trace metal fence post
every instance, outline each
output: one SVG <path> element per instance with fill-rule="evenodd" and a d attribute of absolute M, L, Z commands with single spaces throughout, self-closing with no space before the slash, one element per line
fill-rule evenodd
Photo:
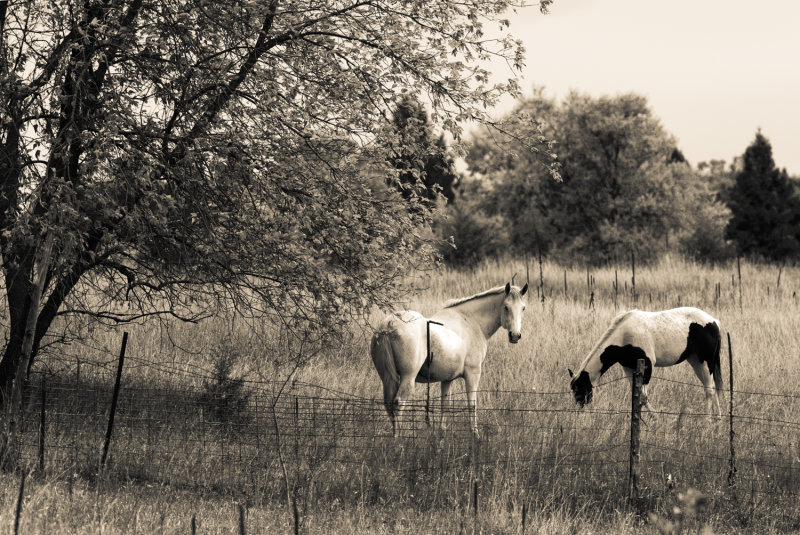
<path fill-rule="evenodd" d="M 734 394 L 733 371 L 733 362 L 731 340 L 730 333 L 727 332 L 729 371 L 729 445 L 730 451 L 729 462 L 728 483 L 731 487 L 735 482 L 735 476 L 736 472 L 734 438 L 735 435 L 733 426 L 734 416 Z"/>
<path fill-rule="evenodd" d="M 100 468 L 104 469 L 106 461 L 111 438 L 121 382 L 121 378 L 128 337 L 128 332 L 126 331 L 123 336 L 118 365 L 112 397 L 107 429 L 101 457 Z"/>
<path fill-rule="evenodd" d="M 642 405 L 641 400 L 641 392 L 645 370 L 645 359 L 638 359 L 636 368 L 633 375 L 631 415 L 631 427 L 629 461 L 628 496 L 630 503 L 635 504 L 638 500 L 638 470 L 640 439 L 641 409 Z"/>
<path fill-rule="evenodd" d="M 426 374 L 427 386 L 427 393 L 425 409 L 425 419 L 426 425 L 431 426 L 430 412 L 431 410 L 430 399 L 430 369 L 433 356 L 431 351 L 430 336 L 430 325 L 433 324 L 441 326 L 444 324 L 433 320 L 427 320 L 426 329 L 426 333 L 427 349 L 425 365 L 427 366 Z"/>

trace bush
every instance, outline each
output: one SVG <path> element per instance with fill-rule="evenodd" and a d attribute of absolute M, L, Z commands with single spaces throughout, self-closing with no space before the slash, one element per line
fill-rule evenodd
<path fill-rule="evenodd" d="M 473 265 L 483 259 L 497 257 L 508 248 L 508 242 L 505 219 L 501 216 L 488 216 L 473 202 L 468 202 L 461 200 L 457 204 L 449 205 L 445 212 L 447 217 L 440 223 L 439 234 L 445 242 L 440 250 L 444 263 L 455 266 L 466 266 Z"/>
<path fill-rule="evenodd" d="M 230 338 L 226 337 L 214 348 L 211 358 L 214 363 L 214 369 L 211 377 L 203 381 L 203 391 L 200 395 L 198 401 L 209 419 L 216 422 L 237 425 L 242 423 L 247 411 L 250 395 L 242 378 L 235 376 L 234 372 L 241 357 L 239 350 L 232 342 Z"/>

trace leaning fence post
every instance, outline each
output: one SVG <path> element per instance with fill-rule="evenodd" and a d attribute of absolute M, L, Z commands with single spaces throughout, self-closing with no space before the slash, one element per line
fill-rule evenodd
<path fill-rule="evenodd" d="M 633 377 L 632 393 L 630 449 L 629 458 L 628 497 L 631 504 L 638 502 L 638 469 L 640 438 L 641 408 L 641 392 L 645 368 L 645 363 L 644 359 L 638 359 L 636 368 Z"/>
<path fill-rule="evenodd" d="M 103 469 L 105 465 L 113 429 L 115 414 L 121 382 L 121 378 L 128 337 L 128 332 L 126 331 L 123 336 L 118 365 L 112 396 L 107 429 L 99 468 Z"/>
<path fill-rule="evenodd" d="M 737 470 L 735 464 L 734 430 L 733 426 L 734 414 L 734 403 L 733 364 L 733 359 L 730 333 L 727 332 L 728 351 L 729 363 L 729 441 L 730 453 L 729 462 L 728 483 L 731 487 L 735 482 L 735 474 Z"/>
<path fill-rule="evenodd" d="M 22 472 L 17 502 L 15 510 L 14 525 L 14 529 L 13 531 L 14 535 L 18 535 L 19 531 L 19 527 L 24 497 L 25 482 L 26 478 L 26 473 Z"/>

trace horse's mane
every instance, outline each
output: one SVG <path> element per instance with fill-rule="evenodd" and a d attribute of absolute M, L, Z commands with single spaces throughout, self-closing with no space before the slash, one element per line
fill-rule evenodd
<path fill-rule="evenodd" d="M 611 324 L 604 333 L 589 353 L 581 367 L 582 370 L 593 356 L 594 356 L 597 351 L 608 339 L 616 330 L 622 322 L 633 311 L 626 311 L 618 314 L 613 320 Z"/>
<path fill-rule="evenodd" d="M 451 308 L 464 303 L 470 301 L 491 295 L 501 294 L 505 292 L 505 286 L 499 286 L 473 295 L 468 297 L 458 298 L 447 300 L 443 308 Z"/>

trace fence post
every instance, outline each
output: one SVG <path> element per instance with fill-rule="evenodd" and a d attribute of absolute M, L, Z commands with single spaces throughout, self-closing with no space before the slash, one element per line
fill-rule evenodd
<path fill-rule="evenodd" d="M 41 401 L 40 418 L 38 451 L 39 457 L 39 466 L 40 472 L 44 473 L 45 463 L 45 447 L 46 425 L 46 382 L 44 372 L 41 381 Z"/>
<path fill-rule="evenodd" d="M 121 382 L 121 378 L 128 337 L 128 332 L 124 331 L 123 336 L 115 381 L 113 391 L 107 429 L 101 457 L 100 468 L 103 469 L 105 465 L 113 429 L 115 414 Z"/>
<path fill-rule="evenodd" d="M 540 279 L 539 283 L 541 290 L 541 300 L 543 306 L 545 302 L 545 292 L 543 278 L 543 269 L 541 249 L 538 250 L 539 274 Z"/>
<path fill-rule="evenodd" d="M 297 394 L 294 397 L 294 425 L 295 429 L 294 452 L 296 458 L 299 454 L 299 400 Z"/>
<path fill-rule="evenodd" d="M 474 532 L 477 532 L 477 526 L 479 511 L 479 482 L 477 479 L 473 481 L 473 515 L 475 526 Z"/>
<path fill-rule="evenodd" d="M 26 477 L 26 472 L 23 471 L 21 475 L 20 488 L 19 486 L 18 498 L 15 510 L 14 531 L 13 530 L 14 535 L 18 535 L 19 531 L 19 526 L 22 508 L 23 504 L 25 483 Z"/>
<path fill-rule="evenodd" d="M 740 313 L 742 310 L 742 280 L 741 273 L 740 258 L 741 257 L 737 256 L 737 265 L 738 281 L 738 285 L 739 303 Z"/>
<path fill-rule="evenodd" d="M 634 302 L 637 302 L 637 298 L 635 280 L 635 252 L 631 251 L 631 267 L 632 271 L 631 286 L 632 297 Z"/>
<path fill-rule="evenodd" d="M 430 325 L 433 324 L 443 326 L 443 323 L 432 320 L 427 320 L 426 325 L 426 339 L 427 349 L 425 365 L 427 366 L 426 373 L 427 385 L 427 395 L 425 409 L 425 419 L 426 425 L 431 426 L 430 412 L 431 408 L 430 403 L 430 369 L 432 362 L 433 355 L 431 351 L 430 334 Z"/>
<path fill-rule="evenodd" d="M 293 512 L 294 528 L 294 534 L 299 535 L 300 529 L 300 518 L 295 496 L 293 496 L 292 503 Z"/>
<path fill-rule="evenodd" d="M 632 392 L 630 450 L 629 456 L 628 496 L 630 504 L 635 504 L 638 500 L 638 469 L 640 438 L 641 408 L 641 392 L 645 368 L 645 363 L 644 359 L 638 359 L 636 367 L 633 376 Z"/>
<path fill-rule="evenodd" d="M 238 527 L 239 535 L 246 535 L 245 518 L 245 510 L 242 503 L 237 504 L 238 510 Z"/>
<path fill-rule="evenodd" d="M 735 485 L 735 475 L 737 470 L 735 464 L 734 430 L 733 426 L 734 414 L 734 398 L 733 369 L 733 359 L 730 333 L 727 332 L 729 371 L 729 442 L 730 452 L 729 463 L 728 482 L 729 486 Z"/>

